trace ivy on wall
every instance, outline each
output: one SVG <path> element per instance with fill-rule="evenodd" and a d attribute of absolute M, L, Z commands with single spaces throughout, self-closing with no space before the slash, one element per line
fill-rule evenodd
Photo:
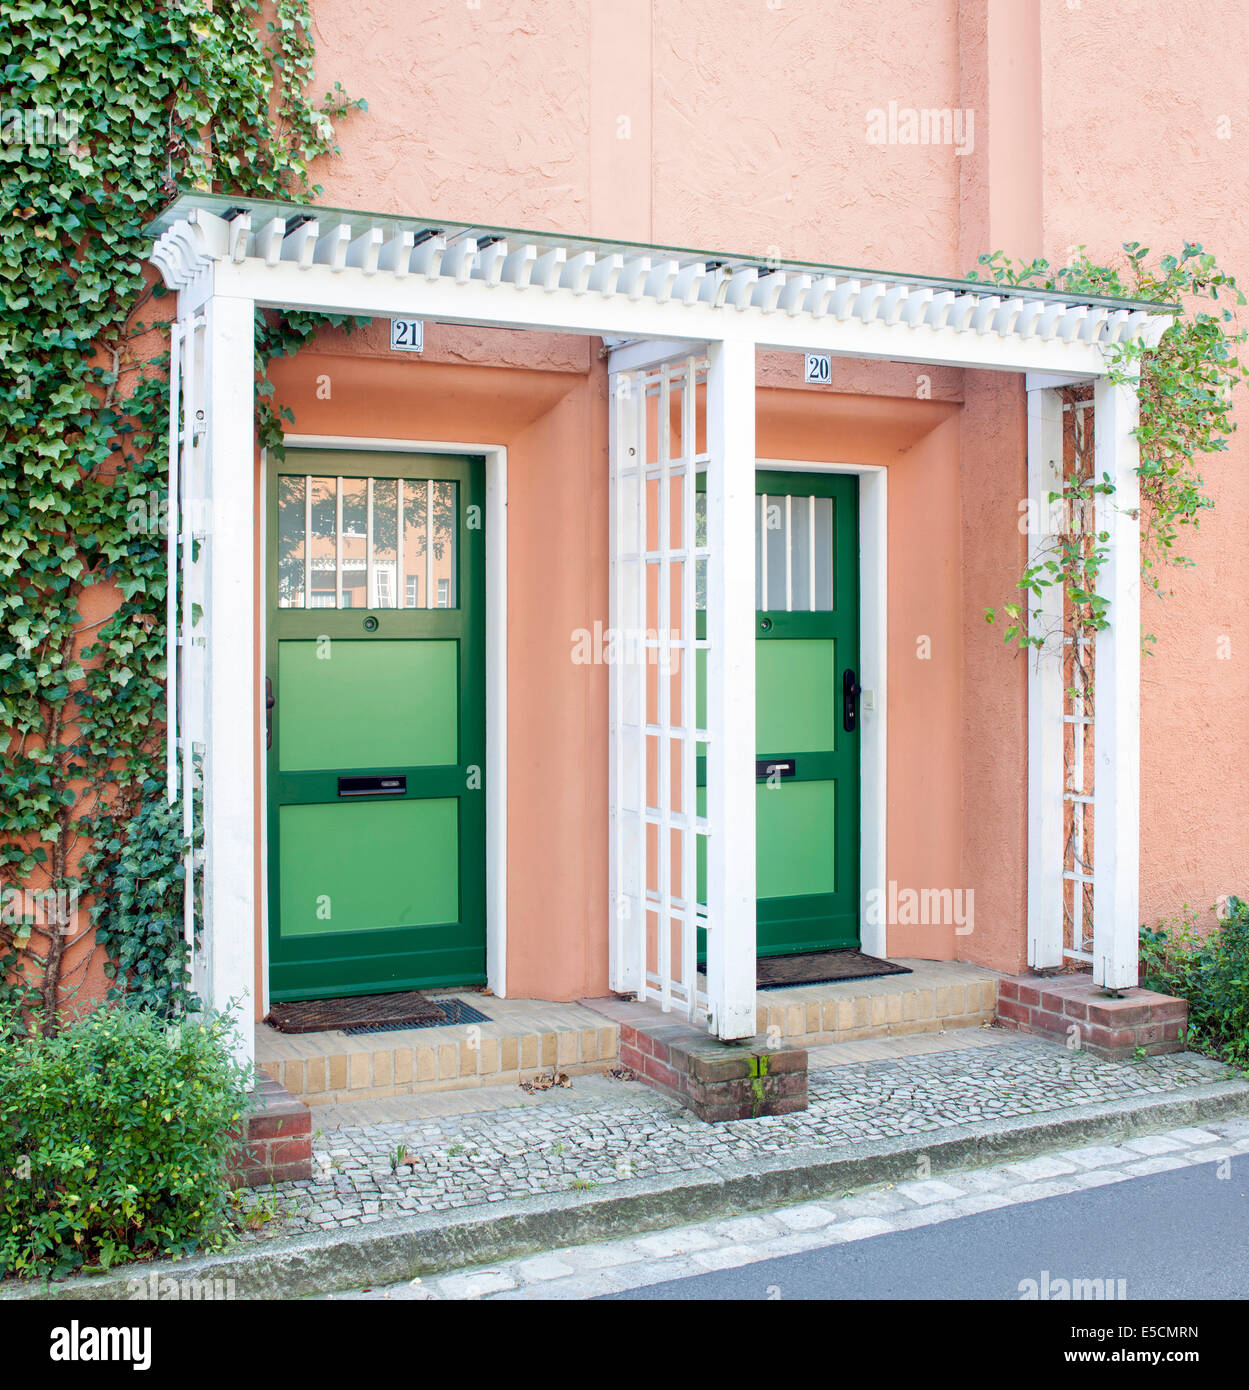
<path fill-rule="evenodd" d="M 1202 513 L 1213 506 L 1200 471 L 1200 457 L 1225 451 L 1236 426 L 1232 417 L 1233 389 L 1249 375 L 1238 354 L 1249 332 L 1239 322 L 1234 308 L 1247 302 L 1236 282 L 1199 243 L 1186 243 L 1178 256 L 1168 254 L 1151 263 L 1149 247 L 1125 243 L 1125 270 L 1094 264 L 1082 249 L 1070 266 L 1054 269 L 1045 259 L 1014 263 L 1000 251 L 981 256 L 970 280 L 1178 305 L 1179 311 L 1153 350 L 1136 343 L 1116 347 L 1110 358 L 1111 382 L 1139 381 L 1140 419 L 1138 430 L 1143 578 L 1148 588 L 1162 595 L 1166 565 L 1191 566 L 1192 560 L 1175 549 L 1186 527 L 1199 527 Z M 1063 519 L 1048 543 L 1032 556 L 1018 583 L 1024 597 L 1001 608 L 1009 620 L 1004 640 L 1026 649 L 1039 647 L 1056 635 L 1037 629 L 1038 609 L 1029 607 L 1050 586 L 1064 585 L 1068 610 L 1067 630 L 1092 635 L 1110 624 L 1108 605 L 1096 591 L 1098 575 L 1107 558 L 1106 535 L 1090 524 L 1097 497 L 1113 497 L 1112 481 L 1095 476 L 1092 433 L 1077 428 L 1074 466 L 1065 470 L 1063 490 L 1050 496 L 1051 515 Z M 1077 405 L 1082 393 L 1079 389 L 1063 391 L 1066 404 Z M 985 618 L 995 622 L 997 610 L 989 609 Z"/>
<path fill-rule="evenodd" d="M 338 86 L 318 102 L 306 96 L 314 73 L 307 0 L 9 0 L 0 40 L 0 503 L 0 989 L 38 1008 L 46 1030 L 55 1030 L 57 1011 L 82 988 L 98 925 L 117 988 L 174 1009 L 185 996 L 178 822 L 164 808 L 165 551 L 168 329 L 155 303 L 165 292 L 143 263 L 151 239 L 144 227 L 182 186 L 304 201 L 316 197 L 308 166 L 319 156 L 336 151 L 333 122 L 357 106 Z M 280 445 L 281 426 L 263 382 L 266 361 L 298 347 L 323 319 L 270 315 L 257 327 L 261 442 Z M 75 907 L 94 893 L 91 915 Z"/>

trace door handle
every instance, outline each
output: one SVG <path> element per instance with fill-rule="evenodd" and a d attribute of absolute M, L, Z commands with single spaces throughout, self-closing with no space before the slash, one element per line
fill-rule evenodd
<path fill-rule="evenodd" d="M 272 748 L 272 712 L 276 702 L 273 692 L 271 678 L 265 677 L 265 684 L 266 693 L 265 697 L 266 739 L 266 749 Z"/>
<path fill-rule="evenodd" d="M 843 704 L 843 730 L 848 733 L 854 733 L 857 726 L 858 700 L 861 690 L 855 671 L 851 668 L 846 668 L 843 672 L 842 682 Z"/>

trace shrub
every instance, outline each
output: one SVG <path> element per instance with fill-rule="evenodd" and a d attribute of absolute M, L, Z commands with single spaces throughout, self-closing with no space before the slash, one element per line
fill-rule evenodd
<path fill-rule="evenodd" d="M 130 1007 L 102 1008 L 64 1027 L 55 1038 L 24 1031 L 13 1010 L 0 1015 L 0 1273 L 63 1275 L 85 1264 L 110 1265 L 145 1255 L 181 1255 L 198 1248 L 219 1248 L 229 1232 L 227 1167 L 237 1152 L 251 1074 L 230 1053 L 233 1024 L 224 1016 L 195 1016 L 168 1023 L 152 1010 Z"/>
<path fill-rule="evenodd" d="M 1226 912 L 1212 931 L 1199 931 L 1194 914 L 1188 914 L 1153 931 L 1141 928 L 1141 954 L 1145 967 L 1145 986 L 1187 999 L 1189 1005 L 1188 1046 L 1238 1066 L 1249 1067 L 1249 903 L 1235 897 L 1228 898 Z"/>

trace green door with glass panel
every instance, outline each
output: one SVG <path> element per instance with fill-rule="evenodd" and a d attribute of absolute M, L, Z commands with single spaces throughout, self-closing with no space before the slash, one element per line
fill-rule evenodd
<path fill-rule="evenodd" d="M 857 736 L 859 645 L 858 540 L 858 478 L 852 475 L 759 471 L 756 480 L 756 740 L 757 951 L 760 957 L 859 945 L 859 741 Z"/>
<path fill-rule="evenodd" d="M 755 531 L 756 625 L 756 913 L 758 957 L 859 946 L 859 894 L 860 784 L 858 726 L 859 664 L 858 478 L 852 475 L 760 470 L 756 476 Z M 698 722 L 705 720 L 705 653 L 698 653 Z M 701 838 L 698 859 L 699 902 L 706 903 L 706 856 Z M 698 760 L 698 812 L 705 815 L 705 757 Z M 698 637 L 705 636 L 704 613 L 699 613 Z M 700 962 L 706 958 L 700 931 Z"/>
<path fill-rule="evenodd" d="M 270 478 L 268 506 L 267 781 L 270 995 L 275 1001 L 485 982 L 484 460 L 452 456 L 292 449 Z"/>

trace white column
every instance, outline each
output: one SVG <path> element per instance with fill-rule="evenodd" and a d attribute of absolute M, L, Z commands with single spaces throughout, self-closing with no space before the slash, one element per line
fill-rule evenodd
<path fill-rule="evenodd" d="M 1034 970 L 1062 965 L 1064 860 L 1063 587 L 1057 583 L 1038 596 L 1027 595 L 1029 635 L 1045 637 L 1045 647 L 1028 653 L 1028 802 L 1027 961 Z M 1061 396 L 1055 389 L 1031 388 L 1027 390 L 1029 519 L 1031 523 L 1029 565 L 1038 563 L 1055 541 L 1050 495 L 1062 491 L 1063 419 Z"/>
<path fill-rule="evenodd" d="M 708 547 L 707 639 L 708 643 L 706 707 L 709 741 L 707 764 L 707 819 L 708 992 L 714 1032 L 723 1039 L 747 1038 L 755 1034 L 755 972 L 756 956 L 754 524 L 755 419 L 755 355 L 753 342 L 730 340 L 710 343 L 706 414 Z"/>
<path fill-rule="evenodd" d="M 206 947 L 207 1004 L 219 1011 L 231 1006 L 239 1024 L 241 1056 L 254 1061 L 254 949 L 257 918 L 255 892 L 255 756 L 262 697 L 255 673 L 254 518 L 255 435 L 254 430 L 254 302 L 250 299 L 214 295 L 207 301 L 206 372 L 206 610 L 200 625 L 205 634 L 204 881 L 203 934 Z"/>
<path fill-rule="evenodd" d="M 1094 922 L 1094 980 L 1112 990 L 1138 985 L 1139 873 L 1140 663 L 1140 600 L 1139 449 L 1134 433 L 1138 420 L 1137 390 L 1098 378 L 1094 394 L 1095 472 L 1099 479 L 1108 474 L 1116 489 L 1112 496 L 1097 496 L 1097 530 L 1108 534 L 1108 559 L 1100 571 L 1097 590 L 1109 603 L 1109 627 L 1097 635 L 1095 653 Z"/>

